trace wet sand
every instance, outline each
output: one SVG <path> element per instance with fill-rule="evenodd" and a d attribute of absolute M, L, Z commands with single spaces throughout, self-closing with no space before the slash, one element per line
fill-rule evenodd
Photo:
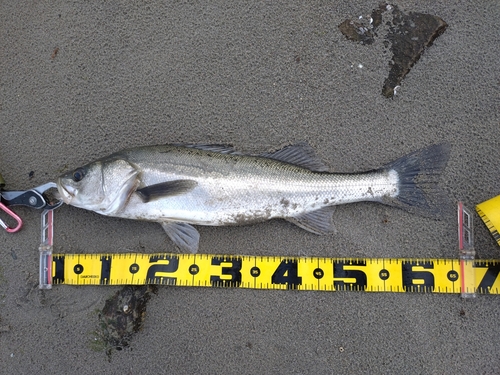
<path fill-rule="evenodd" d="M 336 27 L 345 19 L 369 15 L 377 2 L 214 2 L 165 2 L 140 5 L 78 1 L 4 2 L 0 6 L 0 169 L 9 189 L 27 189 L 55 179 L 62 172 L 126 147 L 177 142 L 232 144 L 239 150 L 250 152 L 267 151 L 306 140 L 335 172 L 353 172 L 376 168 L 420 147 L 448 140 L 453 148 L 441 183 L 454 205 L 459 199 L 470 207 L 499 194 L 499 41 L 494 35 L 500 12 L 499 2 L 398 1 L 399 9 L 439 15 L 449 26 L 409 72 L 393 100 L 380 93 L 389 71 L 389 55 L 381 37 L 368 47 L 348 41 Z M 460 299 L 459 295 L 276 291 L 159 287 L 148 303 L 143 329 L 133 337 L 128 348 L 113 351 L 110 358 L 95 339 L 99 327 L 98 312 L 120 287 L 89 287 L 57 286 L 49 291 L 38 291 L 39 212 L 28 208 L 16 208 L 26 224 L 18 234 L 0 233 L 0 374 L 53 373 L 57 374 L 134 373 L 336 374 L 347 373 L 491 374 L 499 372 L 499 296 L 481 296 L 472 301 Z M 361 203 L 338 207 L 334 216 L 337 235 L 320 237 L 280 220 L 251 226 L 225 228 L 201 227 L 200 253 L 343 257 L 457 257 L 456 212 L 446 210 L 440 222 L 377 204 Z M 158 224 L 114 219 L 64 205 L 55 212 L 55 252 L 172 252 L 176 249 Z M 476 249 L 480 258 L 499 258 L 500 250 L 479 217 L 475 216 Z"/>

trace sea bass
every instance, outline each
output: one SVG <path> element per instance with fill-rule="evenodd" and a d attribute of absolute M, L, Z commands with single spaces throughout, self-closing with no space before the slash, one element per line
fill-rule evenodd
<path fill-rule="evenodd" d="M 427 216 L 433 216 L 439 213 L 446 198 L 437 186 L 438 179 L 449 158 L 450 146 L 446 143 L 433 145 L 405 156 L 381 168 L 361 173 L 330 173 L 327 166 L 317 158 L 312 148 L 304 142 L 274 152 L 257 155 L 244 155 L 227 146 L 217 145 L 166 145 L 139 147 L 121 151 L 78 168 L 59 177 L 57 183 L 59 194 L 65 203 L 109 216 L 159 222 L 172 240 L 182 251 L 197 252 L 199 245 L 199 233 L 191 224 L 213 226 L 250 224 L 281 217 L 315 234 L 333 233 L 332 212 L 335 205 L 364 201 L 372 201 L 398 207 Z"/>

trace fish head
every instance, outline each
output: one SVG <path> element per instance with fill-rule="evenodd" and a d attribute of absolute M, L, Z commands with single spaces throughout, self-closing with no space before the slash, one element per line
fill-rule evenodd
<path fill-rule="evenodd" d="M 93 211 L 106 215 L 112 215 L 124 207 L 127 203 L 130 196 L 136 189 L 139 184 L 138 173 L 137 169 L 126 160 L 114 158 L 107 158 L 98 160 L 61 175 L 57 180 L 57 188 L 62 200 L 67 204 Z"/>

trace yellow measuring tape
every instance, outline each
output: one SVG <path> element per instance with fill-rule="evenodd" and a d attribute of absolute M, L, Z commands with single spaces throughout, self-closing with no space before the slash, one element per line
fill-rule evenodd
<path fill-rule="evenodd" d="M 500 294 L 500 259 L 484 260 L 474 259 L 472 214 L 460 201 L 458 206 L 459 238 L 459 259 L 346 258 L 227 255 L 161 253 L 152 254 L 130 253 L 79 254 L 52 254 L 53 224 L 53 210 L 45 210 L 42 214 L 42 239 L 40 247 L 40 289 L 49 289 L 56 284 L 79 285 L 136 285 L 157 284 L 178 286 L 265 289 L 286 289 L 316 291 L 416 292 L 439 293 L 457 293 L 466 298 L 481 294 Z M 500 204 L 500 196 L 497 201 L 478 205 L 478 211 L 483 218 L 488 217 L 494 230 L 500 218 L 491 212 Z"/>
<path fill-rule="evenodd" d="M 500 246 L 500 235 L 497 228 L 500 228 L 500 196 L 497 196 L 476 206 L 476 210 L 490 231 L 496 241 Z"/>
<path fill-rule="evenodd" d="M 47 269 L 53 284 L 86 285 L 133 285 L 156 284 L 195 287 L 221 287 L 263 289 L 286 289 L 320 291 L 410 292 L 500 294 L 500 260 L 419 259 L 359 258 L 335 258 L 256 256 L 162 253 L 158 254 L 122 253 L 118 254 L 53 254 L 51 264 Z"/>

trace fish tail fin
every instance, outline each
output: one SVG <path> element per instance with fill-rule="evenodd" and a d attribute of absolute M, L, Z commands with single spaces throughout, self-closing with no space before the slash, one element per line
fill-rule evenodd
<path fill-rule="evenodd" d="M 444 192 L 438 185 L 441 173 L 446 166 L 450 153 L 451 147 L 449 143 L 445 142 L 446 143 L 436 144 L 411 153 L 398 159 L 382 168 L 383 170 L 388 171 L 393 170 L 397 172 L 399 180 L 398 186 L 399 192 L 397 196 L 392 198 L 382 199 L 382 203 L 397 207 L 422 216 L 438 218 L 451 207 L 450 201 Z"/>

